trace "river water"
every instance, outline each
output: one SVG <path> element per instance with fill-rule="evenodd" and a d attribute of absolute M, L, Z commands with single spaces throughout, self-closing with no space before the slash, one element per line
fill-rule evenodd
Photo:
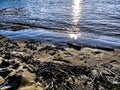
<path fill-rule="evenodd" d="M 14 39 L 34 40 L 38 40 L 51 43 L 63 44 L 67 43 L 71 43 L 82 44 L 87 46 L 100 47 L 109 47 L 113 48 L 115 47 L 120 48 L 120 0 L 0 0 L 0 35 L 3 35 L 7 37 L 7 38 Z"/>

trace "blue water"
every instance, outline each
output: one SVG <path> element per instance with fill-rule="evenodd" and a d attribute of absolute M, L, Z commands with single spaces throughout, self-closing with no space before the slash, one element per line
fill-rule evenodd
<path fill-rule="evenodd" d="M 28 40 L 32 39 L 37 40 L 48 41 L 51 43 L 64 43 L 71 42 L 77 43 L 81 41 L 81 39 L 87 38 L 87 40 L 94 41 L 98 42 L 102 46 L 101 42 L 105 42 L 111 44 L 113 44 L 119 47 L 120 45 L 120 1 L 118 0 L 0 0 L 0 23 L 3 24 L 0 28 L 0 34 L 5 36 L 11 39 L 23 39 Z M 24 28 L 19 29 L 19 31 L 12 31 L 11 26 L 17 26 L 15 25 L 28 26 L 29 28 L 22 29 Z M 99 46 L 98 44 L 96 47 Z"/>

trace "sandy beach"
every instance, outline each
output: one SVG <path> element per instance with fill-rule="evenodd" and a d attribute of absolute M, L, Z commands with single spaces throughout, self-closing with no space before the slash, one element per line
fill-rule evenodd
<path fill-rule="evenodd" d="M 52 44 L 48 44 L 35 41 L 21 41 L 9 40 L 5 38 L 2 36 L 0 36 L 0 86 L 1 90 L 119 90 L 120 88 L 120 50 L 107 51 L 99 49 L 95 49 L 86 47 L 82 48 L 76 48 L 75 46 L 69 47 L 59 47 Z"/>

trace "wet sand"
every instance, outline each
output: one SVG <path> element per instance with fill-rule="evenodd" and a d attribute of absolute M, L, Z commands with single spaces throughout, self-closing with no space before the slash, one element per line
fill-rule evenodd
<path fill-rule="evenodd" d="M 0 36 L 0 86 L 1 90 L 53 90 L 119 90 L 120 88 L 120 50 L 116 49 L 115 49 L 111 51 L 107 51 L 99 49 L 87 48 L 79 48 L 79 47 L 69 43 L 69 47 L 60 47 L 52 44 L 48 44 L 35 41 L 31 41 L 9 40 L 5 38 L 2 36 Z"/>

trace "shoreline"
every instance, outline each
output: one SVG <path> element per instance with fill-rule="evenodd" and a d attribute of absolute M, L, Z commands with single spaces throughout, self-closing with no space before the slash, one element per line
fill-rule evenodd
<path fill-rule="evenodd" d="M 9 88 L 21 90 L 28 90 L 32 88 L 32 89 L 41 90 L 47 89 L 48 90 L 52 89 L 63 90 L 67 89 L 70 90 L 79 90 L 77 89 L 86 90 L 94 90 L 92 89 L 99 90 L 113 89 L 115 90 L 120 89 L 120 50 L 118 49 L 117 49 L 113 51 L 106 51 L 98 49 L 89 48 L 85 48 L 83 47 L 78 50 L 71 47 L 59 47 L 52 44 L 48 44 L 34 41 L 10 40 L 6 39 L 1 36 L 0 39 L 0 89 L 5 90 L 5 88 Z"/>
<path fill-rule="evenodd" d="M 59 32 L 50 31 L 42 29 L 38 29 L 34 30 L 30 29 L 26 29 L 24 30 L 20 30 L 16 31 L 8 30 L 9 31 L 5 30 L 0 30 L 0 34 L 1 32 L 0 36 L 1 34 L 2 35 L 9 39 L 13 40 L 17 40 L 32 41 L 37 41 L 46 43 L 51 44 L 57 45 L 60 46 L 60 45 L 64 47 L 65 46 L 69 47 L 68 46 L 70 45 L 81 48 L 86 47 L 90 48 L 94 48 L 98 49 L 114 51 L 116 49 L 120 49 L 120 42 L 106 40 L 98 38 L 87 37 L 83 35 L 82 37 L 82 33 L 80 36 L 80 33 L 76 34 L 61 33 Z M 20 28 L 22 27 L 17 27 Z"/>

